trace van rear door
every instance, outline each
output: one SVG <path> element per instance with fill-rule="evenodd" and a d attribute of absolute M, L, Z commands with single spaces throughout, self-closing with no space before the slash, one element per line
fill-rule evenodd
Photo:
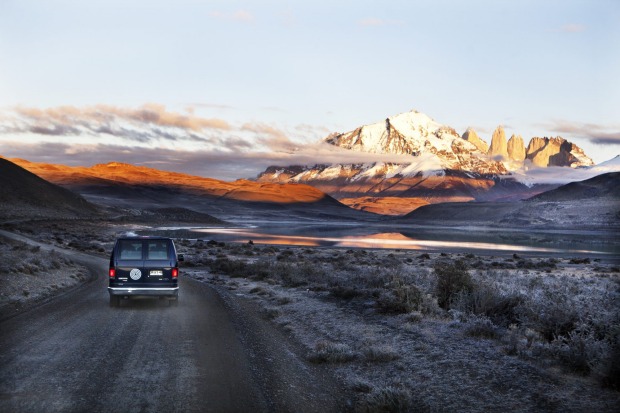
<path fill-rule="evenodd" d="M 171 239 L 150 239 L 144 241 L 144 262 L 143 267 L 146 279 L 150 283 L 172 282 L 172 273 L 172 269 L 176 264 L 176 259 Z"/>
<path fill-rule="evenodd" d="M 143 240 L 137 239 L 120 239 L 117 244 L 117 248 L 115 256 L 116 277 L 128 283 L 137 283 L 143 281 L 143 273 L 142 273 L 144 265 L 143 250 Z"/>

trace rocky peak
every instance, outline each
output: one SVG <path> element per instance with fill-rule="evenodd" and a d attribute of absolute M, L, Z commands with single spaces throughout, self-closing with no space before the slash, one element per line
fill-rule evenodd
<path fill-rule="evenodd" d="M 417 156 L 423 149 L 428 138 L 436 138 L 445 132 L 441 125 L 426 115 L 416 111 L 412 111 L 389 117 L 384 121 L 359 127 L 350 132 L 331 134 L 324 141 L 328 143 L 347 149 L 371 153 L 400 154 Z"/>
<path fill-rule="evenodd" d="M 515 161 L 519 161 L 520 162 L 524 161 L 526 155 L 524 143 L 523 138 L 519 135 L 515 135 L 513 134 L 507 143 L 507 150 L 509 158 Z"/>
<path fill-rule="evenodd" d="M 488 151 L 488 155 L 494 158 L 508 159 L 507 145 L 505 133 L 503 128 L 500 124 L 494 131 L 492 137 L 491 144 Z"/>
<path fill-rule="evenodd" d="M 590 166 L 594 164 L 592 160 L 586 155 L 581 148 L 561 137 L 543 138 L 537 137 L 533 137 L 528 145 L 526 155 L 526 159 L 530 160 L 533 165 L 541 167 L 554 166 L 568 166 L 573 167 L 586 166 Z"/>
<path fill-rule="evenodd" d="M 468 141 L 478 148 L 481 152 L 486 154 L 489 148 L 487 143 L 480 138 L 477 134 L 474 129 L 468 128 L 462 136 L 462 139 Z"/>

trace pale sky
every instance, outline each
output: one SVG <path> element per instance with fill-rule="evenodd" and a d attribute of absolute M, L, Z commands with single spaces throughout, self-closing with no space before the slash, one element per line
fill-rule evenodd
<path fill-rule="evenodd" d="M 462 133 L 471 126 L 488 142 L 496 126 L 504 125 L 507 135 L 520 134 L 527 143 L 532 136 L 562 136 L 580 146 L 597 164 L 620 154 L 620 0 L 523 0 L 333 1 L 65 0 L 0 0 L 0 155 L 75 165 L 120 161 L 226 179 L 253 177 L 270 164 L 313 163 L 338 160 L 334 153 L 326 154 L 317 142 L 332 132 L 344 132 L 414 108 Z"/>

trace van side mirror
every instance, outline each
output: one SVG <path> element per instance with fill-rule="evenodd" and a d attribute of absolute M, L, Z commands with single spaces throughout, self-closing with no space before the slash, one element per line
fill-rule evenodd
<path fill-rule="evenodd" d="M 177 257 L 178 261 L 180 262 L 184 261 L 184 255 L 182 254 L 178 254 Z"/>

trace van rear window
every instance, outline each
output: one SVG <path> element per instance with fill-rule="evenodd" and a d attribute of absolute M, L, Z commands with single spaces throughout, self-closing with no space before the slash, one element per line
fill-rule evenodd
<path fill-rule="evenodd" d="M 164 240 L 153 240 L 151 241 L 147 241 L 147 260 L 169 260 L 168 247 L 168 243 Z"/>
<path fill-rule="evenodd" d="M 124 240 L 119 241 L 120 245 L 119 250 L 121 260 L 138 260 L 142 259 L 142 241 L 138 240 L 136 241 Z"/>

